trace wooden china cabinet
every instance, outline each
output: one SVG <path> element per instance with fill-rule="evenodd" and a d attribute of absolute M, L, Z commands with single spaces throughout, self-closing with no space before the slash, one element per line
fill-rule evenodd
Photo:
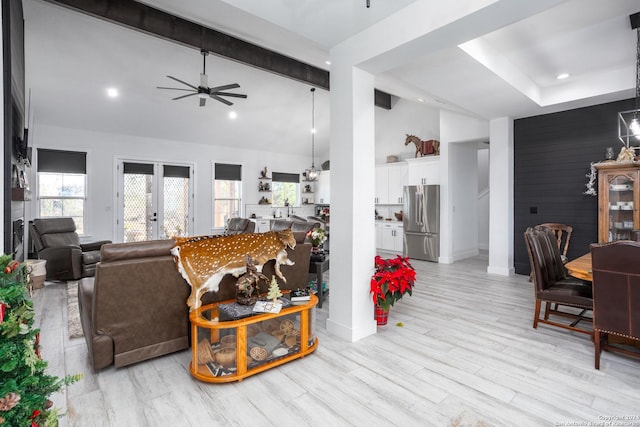
<path fill-rule="evenodd" d="M 640 229 L 640 161 L 619 163 L 615 162 L 604 162 L 594 165 L 598 172 L 598 197 L 599 201 L 598 224 L 598 239 L 599 243 L 619 240 L 630 239 L 632 230 Z"/>

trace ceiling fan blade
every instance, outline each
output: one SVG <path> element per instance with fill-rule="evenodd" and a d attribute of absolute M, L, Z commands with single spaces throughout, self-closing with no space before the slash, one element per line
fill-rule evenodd
<path fill-rule="evenodd" d="M 220 96 L 224 96 L 240 98 L 247 98 L 247 95 L 245 94 L 241 94 L 225 92 L 216 92 L 213 94 Z"/>
<path fill-rule="evenodd" d="M 206 88 L 208 85 L 208 78 L 206 74 L 201 73 L 200 76 L 200 86 Z"/>
<path fill-rule="evenodd" d="M 188 83 L 176 78 L 171 76 L 166 76 L 169 78 L 183 84 L 192 88 L 196 90 L 198 90 L 198 88 Z"/>
<path fill-rule="evenodd" d="M 171 99 L 173 100 L 177 100 L 192 96 L 197 95 L 197 92 L 193 93 L 192 93 L 177 97 Z"/>
<path fill-rule="evenodd" d="M 200 98 L 199 102 L 199 106 L 202 107 L 204 107 L 206 103 L 206 98 Z"/>
<path fill-rule="evenodd" d="M 182 91 L 186 91 L 193 92 L 193 90 L 191 89 L 176 88 L 168 87 L 156 87 L 159 89 L 176 90 Z"/>
<path fill-rule="evenodd" d="M 212 94 L 208 95 L 212 98 L 217 100 L 225 104 L 230 106 L 234 104 L 233 103 L 214 94 Z"/>
<path fill-rule="evenodd" d="M 221 90 L 224 90 L 238 88 L 240 87 L 240 85 L 236 83 L 232 84 L 228 84 L 226 85 L 209 88 L 209 91 L 212 92 L 217 92 Z"/>

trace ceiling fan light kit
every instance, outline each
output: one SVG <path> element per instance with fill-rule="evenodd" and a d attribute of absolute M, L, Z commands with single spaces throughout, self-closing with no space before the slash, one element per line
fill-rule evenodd
<path fill-rule="evenodd" d="M 233 103 L 223 97 L 247 98 L 247 94 L 242 94 L 230 92 L 225 92 L 226 90 L 238 88 L 241 86 L 236 83 L 213 87 L 208 87 L 208 77 L 206 74 L 206 58 L 208 55 L 208 51 L 202 49 L 201 53 L 203 57 L 203 71 L 200 75 L 200 83 L 198 87 L 172 76 L 167 75 L 167 77 L 188 87 L 189 88 L 160 87 L 156 87 L 159 89 L 185 91 L 190 93 L 172 98 L 172 100 L 178 100 L 196 95 L 199 97 L 199 107 L 205 107 L 207 98 L 211 98 L 229 106 L 233 105 Z"/>

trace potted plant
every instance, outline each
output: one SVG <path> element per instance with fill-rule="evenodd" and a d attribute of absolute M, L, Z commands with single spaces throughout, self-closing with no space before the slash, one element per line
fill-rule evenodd
<path fill-rule="evenodd" d="M 412 289 L 414 285 L 416 276 L 415 270 L 409 262 L 409 258 L 404 258 L 399 255 L 395 258 L 389 259 L 384 259 L 379 256 L 375 256 L 375 271 L 371 279 L 370 286 L 370 290 L 375 307 L 375 314 L 378 325 L 386 325 L 390 306 L 393 306 L 395 302 L 401 299 L 405 293 L 412 294 Z"/>
<path fill-rule="evenodd" d="M 321 228 L 315 228 L 309 231 L 308 230 L 307 235 L 311 241 L 313 247 L 315 248 L 319 248 L 327 239 L 325 235 L 324 230 Z"/>

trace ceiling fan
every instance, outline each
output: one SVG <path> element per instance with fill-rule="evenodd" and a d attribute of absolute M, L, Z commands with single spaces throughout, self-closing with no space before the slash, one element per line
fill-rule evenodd
<path fill-rule="evenodd" d="M 205 72 L 206 70 L 206 56 L 208 56 L 208 51 L 202 49 L 201 53 L 203 56 L 203 71 L 200 75 L 200 86 L 195 86 L 175 77 L 167 75 L 167 77 L 189 87 L 190 89 L 183 88 L 161 87 L 156 87 L 159 89 L 165 89 L 191 92 L 191 93 L 173 98 L 171 100 L 177 100 L 196 95 L 199 97 L 199 106 L 201 107 L 205 106 L 207 97 L 210 97 L 229 106 L 234 104 L 223 97 L 247 98 L 248 95 L 229 92 L 224 92 L 225 90 L 238 88 L 241 86 L 236 83 L 213 87 L 208 87 L 208 78 Z"/>

